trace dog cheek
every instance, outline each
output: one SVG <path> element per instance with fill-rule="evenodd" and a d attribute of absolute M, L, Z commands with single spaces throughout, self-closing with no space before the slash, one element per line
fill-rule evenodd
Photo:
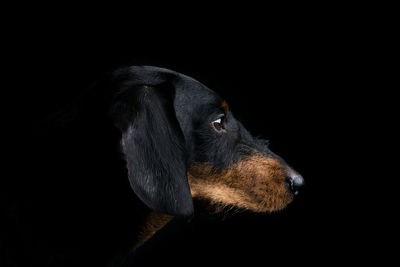
<path fill-rule="evenodd" d="M 265 171 L 264 169 L 263 174 L 257 177 L 257 181 L 254 186 L 249 192 L 255 196 L 255 200 L 259 203 L 264 212 L 271 212 L 283 209 L 290 203 L 293 201 L 293 197 L 285 183 L 285 175 L 281 168 L 277 168 L 267 165 Z M 268 175 L 265 176 L 266 172 Z"/>
<path fill-rule="evenodd" d="M 280 210 L 284 208 L 293 201 L 293 197 L 291 193 L 289 193 L 289 192 L 284 183 L 285 182 L 279 182 L 275 187 L 272 193 L 271 194 L 271 211 L 275 211 Z"/>

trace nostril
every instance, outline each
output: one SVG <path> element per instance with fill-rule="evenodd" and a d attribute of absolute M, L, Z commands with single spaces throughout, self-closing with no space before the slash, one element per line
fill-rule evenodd
<path fill-rule="evenodd" d="M 292 193 L 296 195 L 298 194 L 300 187 L 302 187 L 304 184 L 304 180 L 302 176 L 298 174 L 295 174 L 289 177 L 286 177 L 285 181 Z"/>
<path fill-rule="evenodd" d="M 292 177 L 286 177 L 285 180 L 285 182 L 288 188 L 293 192 L 293 181 Z"/>

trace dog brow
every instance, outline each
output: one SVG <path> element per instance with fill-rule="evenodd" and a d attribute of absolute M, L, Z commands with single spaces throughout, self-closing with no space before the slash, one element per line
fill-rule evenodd
<path fill-rule="evenodd" d="M 226 101 L 224 99 L 221 104 L 221 106 L 223 109 L 226 115 L 228 113 L 229 107 Z"/>

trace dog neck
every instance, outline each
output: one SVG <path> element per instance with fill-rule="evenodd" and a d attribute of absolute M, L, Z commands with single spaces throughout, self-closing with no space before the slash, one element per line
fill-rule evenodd
<path fill-rule="evenodd" d="M 159 213 L 154 211 L 150 211 L 146 216 L 139 230 L 139 231 L 136 243 L 133 248 L 134 251 L 146 242 L 158 231 L 162 228 L 169 222 L 173 219 L 173 216 L 167 215 L 168 214 Z"/>

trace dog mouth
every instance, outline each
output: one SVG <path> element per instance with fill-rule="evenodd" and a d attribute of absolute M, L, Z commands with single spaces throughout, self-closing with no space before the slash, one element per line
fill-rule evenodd
<path fill-rule="evenodd" d="M 256 155 L 235 164 L 225 170 L 217 171 L 210 165 L 201 163 L 195 164 L 190 167 L 188 173 L 188 179 L 193 199 L 201 199 L 209 201 L 215 207 L 228 207 L 233 206 L 237 209 L 247 210 L 258 213 L 266 213 L 281 210 L 291 203 L 299 193 L 299 189 L 304 182 L 303 178 L 299 174 L 277 160 Z"/>

